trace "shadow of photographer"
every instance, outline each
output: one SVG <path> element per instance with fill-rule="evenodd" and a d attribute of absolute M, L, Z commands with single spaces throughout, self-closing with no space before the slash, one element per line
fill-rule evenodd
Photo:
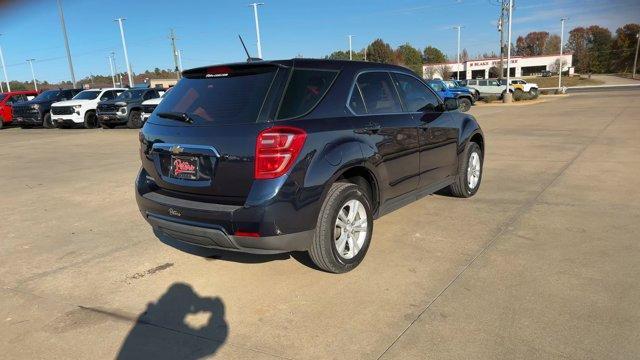
<path fill-rule="evenodd" d="M 154 303 L 149 303 L 146 310 L 138 317 L 136 323 L 125 339 L 116 358 L 121 359 L 197 359 L 215 354 L 226 340 L 228 333 L 228 326 L 225 319 L 225 308 L 221 299 L 217 297 L 201 297 L 195 293 L 190 285 L 182 283 L 175 283 Z"/>

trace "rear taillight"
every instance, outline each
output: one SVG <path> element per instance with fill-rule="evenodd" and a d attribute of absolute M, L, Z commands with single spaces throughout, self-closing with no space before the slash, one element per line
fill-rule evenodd
<path fill-rule="evenodd" d="M 295 161 L 303 146 L 306 139 L 306 134 L 304 130 L 298 128 L 285 126 L 277 126 L 262 131 L 258 135 L 256 143 L 256 149 L 254 179 L 271 179 L 279 177 L 286 173 Z"/>

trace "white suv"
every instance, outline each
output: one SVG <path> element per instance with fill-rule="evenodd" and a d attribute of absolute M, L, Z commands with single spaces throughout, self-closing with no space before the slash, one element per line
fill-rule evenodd
<path fill-rule="evenodd" d="M 86 128 L 94 128 L 99 126 L 96 114 L 96 109 L 99 102 L 113 99 L 126 90 L 123 88 L 107 88 L 103 89 L 91 89 L 82 91 L 70 100 L 63 101 L 52 104 L 51 109 L 51 113 L 52 123 L 58 127 L 74 127 L 78 125 L 82 125 Z"/>

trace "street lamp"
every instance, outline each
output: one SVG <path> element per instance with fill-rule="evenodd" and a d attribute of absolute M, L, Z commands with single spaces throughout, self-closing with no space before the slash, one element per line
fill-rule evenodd
<path fill-rule="evenodd" d="M 352 60 L 352 37 L 355 35 L 348 35 L 349 45 L 349 60 Z"/>
<path fill-rule="evenodd" d="M 563 42 L 564 28 L 564 24 L 567 19 L 568 18 L 561 18 L 561 25 L 560 46 L 560 53 L 558 75 L 558 93 L 562 93 L 562 88 L 561 81 L 563 65 Z"/>
<path fill-rule="evenodd" d="M 3 55 L 2 48 L 0 44 L 0 62 L 2 66 L 4 74 L 6 85 L 7 83 L 7 88 L 10 93 L 11 91 L 10 85 L 7 73 Z M 1 33 L 0 35 L 2 35 Z"/>
<path fill-rule="evenodd" d="M 38 91 L 37 84 L 34 71 L 33 65 L 33 61 L 35 61 L 35 59 L 31 58 L 33 59 L 27 59 L 26 61 L 29 63 L 32 75 L 33 80 L 34 88 L 36 92 Z"/>
<path fill-rule="evenodd" d="M 129 86 L 132 87 L 134 86 L 132 71 L 128 57 L 128 55 L 123 26 L 123 22 L 126 18 L 118 18 L 113 21 L 118 21 L 119 25 L 124 53 L 127 69 L 129 82 Z"/>
<path fill-rule="evenodd" d="M 460 50 L 461 28 L 465 27 L 463 26 L 457 25 L 459 26 L 455 26 L 451 29 L 457 29 L 457 67 L 458 65 L 457 74 L 457 80 L 461 79 L 460 78 Z"/>
<path fill-rule="evenodd" d="M 263 58 L 262 53 L 261 42 L 259 25 L 258 12 L 257 7 L 265 4 L 263 3 L 253 3 L 248 5 L 253 7 L 255 23 L 257 42 L 258 58 L 262 59 Z"/>
<path fill-rule="evenodd" d="M 513 0 L 509 0 L 508 19 L 508 34 L 507 57 L 507 76 L 505 90 L 503 98 L 503 102 L 508 103 L 512 102 L 512 96 L 509 91 L 510 77 L 510 71 L 511 49 L 512 25 L 512 20 Z"/>

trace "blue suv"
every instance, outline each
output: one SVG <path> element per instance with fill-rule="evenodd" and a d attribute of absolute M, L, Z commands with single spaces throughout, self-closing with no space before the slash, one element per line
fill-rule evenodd
<path fill-rule="evenodd" d="M 457 99 L 459 104 L 459 110 L 463 112 L 467 112 L 475 102 L 474 97 L 468 89 L 464 88 L 452 88 L 448 87 L 444 81 L 435 79 L 433 80 L 428 80 L 427 84 L 444 99 L 450 98 Z"/>

